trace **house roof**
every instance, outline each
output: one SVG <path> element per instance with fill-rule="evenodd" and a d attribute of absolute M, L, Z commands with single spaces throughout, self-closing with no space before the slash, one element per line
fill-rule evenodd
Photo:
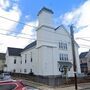
<path fill-rule="evenodd" d="M 5 55 L 7 54 L 3 53 L 0 53 L 0 60 L 5 60 Z"/>
<path fill-rule="evenodd" d="M 37 45 L 36 44 L 37 41 L 35 41 L 26 46 L 23 50 L 24 51 Z"/>
<path fill-rule="evenodd" d="M 80 63 L 80 67 L 87 67 L 87 63 L 82 63 L 81 65 Z"/>
<path fill-rule="evenodd" d="M 81 58 L 85 58 L 85 56 L 86 56 L 88 52 L 82 52 L 79 56 L 80 60 Z"/>
<path fill-rule="evenodd" d="M 8 47 L 8 50 L 9 56 L 21 56 L 20 53 L 21 53 L 23 49 L 17 48 Z"/>
<path fill-rule="evenodd" d="M 9 56 L 21 56 L 21 52 L 22 52 L 28 49 L 34 47 L 32 46 L 36 46 L 36 41 L 33 42 L 28 45 L 23 49 L 17 48 L 8 47 L 8 50 Z"/>

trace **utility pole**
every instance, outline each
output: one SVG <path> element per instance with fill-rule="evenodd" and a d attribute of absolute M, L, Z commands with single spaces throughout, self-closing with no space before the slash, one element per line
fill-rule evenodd
<path fill-rule="evenodd" d="M 75 49 L 75 45 L 74 36 L 73 25 L 71 25 L 70 28 L 71 36 L 72 48 L 73 61 L 74 76 L 75 86 L 75 90 L 79 89 L 77 87 L 77 81 L 76 68 L 76 62 Z"/>

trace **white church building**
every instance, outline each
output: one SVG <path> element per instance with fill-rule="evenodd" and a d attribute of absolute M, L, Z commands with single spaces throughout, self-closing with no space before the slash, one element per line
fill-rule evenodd
<path fill-rule="evenodd" d="M 47 76 L 55 76 L 62 75 L 64 74 L 64 70 L 66 70 L 69 77 L 72 77 L 74 72 L 73 69 L 73 63 L 72 50 L 71 37 L 69 33 L 65 28 L 63 25 L 58 26 L 60 27 L 55 28 L 53 22 L 53 11 L 44 7 L 44 8 L 41 9 L 38 14 L 38 19 L 39 23 L 38 27 L 36 31 L 37 31 L 37 40 L 33 42 L 28 45 L 23 49 L 17 48 L 8 47 L 7 49 L 6 56 L 6 66 L 4 70 L 7 71 L 12 72 L 19 73 L 30 74 L 28 73 L 33 72 L 34 75 Z M 78 50 L 79 47 L 77 43 L 75 41 L 75 47 L 76 63 L 77 73 L 81 73 L 80 66 L 80 64 Z"/>

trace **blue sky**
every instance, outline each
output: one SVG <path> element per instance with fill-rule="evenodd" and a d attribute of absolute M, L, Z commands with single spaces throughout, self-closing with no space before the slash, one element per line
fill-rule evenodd
<path fill-rule="evenodd" d="M 54 1 L 50 0 L 20 0 L 19 2 L 19 6 L 21 11 L 23 14 L 24 15 L 30 15 L 32 20 L 32 18 L 36 18 L 37 12 L 44 6 L 53 10 L 55 14 L 56 17 L 60 16 L 60 14 L 63 14 L 68 11 L 72 10 L 72 9 L 77 7 L 81 4 L 84 3 L 85 0 L 68 0 L 68 3 L 67 0 L 52 0 Z"/>
<path fill-rule="evenodd" d="M 68 3 L 67 0 L 52 0 L 54 1 L 50 0 L 19 0 L 18 4 L 22 14 L 20 21 L 23 22 L 31 21 L 35 19 L 37 19 L 37 14 L 40 9 L 44 6 L 53 10 L 55 14 L 54 13 L 54 18 L 56 18 L 65 13 L 66 12 L 70 11 L 75 8 L 79 7 L 82 3 L 84 3 L 85 0 L 68 0 Z M 28 16 L 31 18 L 27 18 L 30 20 L 28 20 L 24 17 Z M 18 25 L 19 28 L 21 25 Z"/>
<path fill-rule="evenodd" d="M 90 23 L 89 25 L 90 19 L 90 15 L 89 11 L 90 5 L 90 0 L 0 0 L 0 16 L 2 16 L 6 18 L 8 18 L 12 20 L 17 21 L 18 23 L 11 21 L 8 20 L 1 17 L 0 18 L 0 36 L 1 40 L 0 38 L 0 52 L 5 52 L 7 46 L 12 47 L 10 46 L 15 47 L 22 48 L 24 47 L 29 43 L 32 41 L 20 38 L 14 37 L 13 38 L 13 34 L 15 36 L 23 36 L 27 37 L 32 38 L 32 36 L 23 35 L 20 33 L 24 33 L 28 34 L 33 35 L 33 27 L 29 27 L 25 25 L 26 24 L 30 25 L 35 26 L 37 26 L 37 15 L 39 11 L 42 7 L 46 7 L 54 11 L 54 16 L 53 18 L 55 22 L 56 27 L 57 26 L 61 24 L 65 25 L 66 27 L 71 24 L 73 23 L 77 28 L 78 33 L 75 34 L 75 36 L 76 38 L 80 36 L 84 37 L 89 35 L 86 34 L 87 32 L 90 33 L 89 28 L 90 30 Z M 80 41 L 80 39 L 78 39 L 77 42 L 79 45 L 85 43 L 84 41 Z M 88 50 L 88 48 L 86 49 L 80 48 L 80 52 L 83 51 Z M 1 33 L 6 34 L 10 34 L 10 36 L 1 35 L 3 34 Z M 25 23 L 25 24 L 21 24 L 18 22 L 21 22 Z M 16 46 L 16 42 L 20 42 L 20 44 L 17 44 Z M 81 28 L 83 29 L 81 31 L 80 28 Z M 83 27 L 81 26 L 86 27 L 84 28 L 82 28 Z M 83 34 L 84 32 L 84 36 L 82 36 Z M 4 30 L 8 30 L 6 31 L 4 31 Z M 89 26 L 87 27 L 84 26 Z M 17 33 L 12 33 L 15 32 Z M 2 32 L 2 28 L 3 30 Z"/>
<path fill-rule="evenodd" d="M 17 0 L 19 1 L 13 0 L 9 0 L 10 4 L 10 6 L 6 8 L 7 11 L 11 10 L 13 6 L 14 3 L 18 4 L 18 6 L 22 14 L 20 18 L 20 22 L 24 22 L 24 23 L 32 21 L 36 19 L 37 19 L 37 14 L 40 9 L 45 6 L 46 7 L 50 9 L 52 9 L 55 14 L 54 13 L 54 18 L 56 18 L 65 13 L 66 12 L 68 12 L 72 10 L 73 9 L 77 8 L 78 7 L 86 1 L 84 0 L 68 0 L 68 3 L 67 0 L 52 0 L 54 1 L 50 0 Z M 21 31 L 24 26 L 25 25 L 19 24 L 18 24 L 16 28 L 16 31 L 19 31 L 17 30 Z M 30 17 L 26 19 L 26 16 Z"/>

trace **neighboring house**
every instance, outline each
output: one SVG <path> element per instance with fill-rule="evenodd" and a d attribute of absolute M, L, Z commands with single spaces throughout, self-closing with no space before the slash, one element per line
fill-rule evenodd
<path fill-rule="evenodd" d="M 0 53 L 0 71 L 3 71 L 5 62 L 5 53 Z"/>
<path fill-rule="evenodd" d="M 90 73 L 90 50 L 87 52 L 83 52 L 79 55 L 80 61 L 81 72 L 86 74 Z"/>
<path fill-rule="evenodd" d="M 21 73 L 28 74 L 32 72 L 36 75 L 42 76 L 46 77 L 45 76 L 51 77 L 49 76 L 56 76 L 64 74 L 64 71 L 67 71 L 68 76 L 71 77 L 72 77 L 74 72 L 73 69 L 73 63 L 72 52 L 71 37 L 70 35 L 63 25 L 59 26 L 60 27 L 55 28 L 53 24 L 53 11 L 46 8 L 42 8 L 38 14 L 39 24 L 38 28 L 37 29 L 37 40 L 33 42 L 28 45 L 22 50 L 23 49 L 18 49 L 18 51 L 14 49 L 13 47 L 11 51 L 9 50 L 10 48 L 7 49 L 6 59 L 7 69 L 5 70 L 12 72 L 16 72 Z M 80 68 L 80 63 L 78 51 L 78 46 L 75 41 L 75 47 L 76 61 L 77 73 L 81 73 Z M 15 55 L 13 54 L 12 53 L 15 53 Z M 12 55 L 10 55 L 11 52 Z M 16 64 L 15 62 L 16 60 Z M 19 54 L 16 54 L 17 53 Z"/>

